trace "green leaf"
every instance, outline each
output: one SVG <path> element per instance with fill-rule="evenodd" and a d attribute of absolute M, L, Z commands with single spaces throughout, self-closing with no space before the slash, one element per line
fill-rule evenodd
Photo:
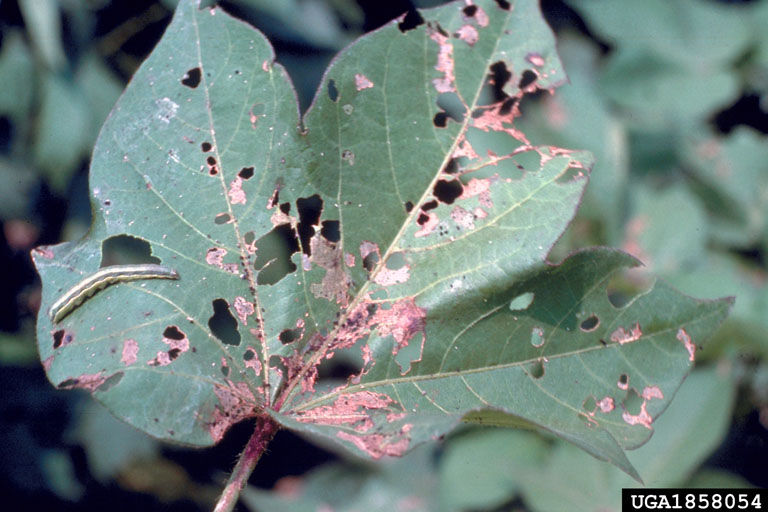
<path fill-rule="evenodd" d="M 302 477 L 278 483 L 275 489 L 269 491 L 248 487 L 242 492 L 242 500 L 251 510 L 277 512 L 312 512 L 325 509 L 345 512 L 368 511 L 372 512 L 397 510 L 440 511 L 445 509 L 437 507 L 434 456 L 432 448 L 422 447 L 399 459 L 388 461 L 373 468 L 347 463 L 328 464 L 312 471 Z"/>
<path fill-rule="evenodd" d="M 508 429 L 478 430 L 449 439 L 440 463 L 440 495 L 443 510 L 476 510 L 495 509 L 512 499 L 517 491 L 527 472 L 539 468 L 548 455 L 547 445 L 542 437 Z"/>
<path fill-rule="evenodd" d="M 623 309 L 610 305 L 605 287 L 612 273 L 636 264 L 633 258 L 608 248 L 582 252 L 553 267 L 545 257 L 572 218 L 582 195 L 591 159 L 587 153 L 531 144 L 515 124 L 520 100 L 528 91 L 552 90 L 565 80 L 551 33 L 533 2 L 518 2 L 508 8 L 492 0 L 452 4 L 422 12 L 425 23 L 404 32 L 397 20 L 360 39 L 337 57 L 327 71 L 310 110 L 300 123 L 293 87 L 264 37 L 219 9 L 198 9 L 195 1 L 184 0 L 155 51 L 139 69 L 103 127 L 93 155 L 90 178 L 94 223 L 84 240 L 37 249 L 33 255 L 44 284 L 37 345 L 50 380 L 60 388 L 85 388 L 119 417 L 158 438 L 197 445 L 215 444 L 234 422 L 267 413 L 280 424 L 372 458 L 399 454 L 448 432 L 463 420 L 487 423 L 501 418 L 546 429 L 635 474 L 621 449 L 640 446 L 650 435 L 650 421 L 664 410 L 692 363 L 694 349 L 725 317 L 731 301 L 698 302 L 660 283 Z M 145 260 L 171 267 L 179 279 L 121 280 L 99 292 L 96 286 L 115 276 L 104 267 L 104 247 L 128 237 L 146 246 Z M 361 372 L 337 388 L 317 379 L 322 363 L 345 351 L 357 352 L 365 363 Z M 69 298 L 70 314 L 53 324 L 51 307 Z"/>

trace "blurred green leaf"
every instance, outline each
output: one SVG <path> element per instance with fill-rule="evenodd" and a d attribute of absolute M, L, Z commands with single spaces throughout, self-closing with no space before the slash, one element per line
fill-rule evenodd
<path fill-rule="evenodd" d="M 448 442 L 439 465 L 441 510 L 476 510 L 497 508 L 514 497 L 526 472 L 540 467 L 548 454 L 548 446 L 541 437 L 524 432 L 504 429 L 479 429 L 451 438 Z"/>
<path fill-rule="evenodd" d="M 687 140 L 683 152 L 683 158 L 706 188 L 703 192 L 710 214 L 709 222 L 714 238 L 722 243 L 739 247 L 747 247 L 756 244 L 768 249 L 768 138 L 750 128 L 740 127 L 724 138 L 715 137 L 694 136 Z"/>
<path fill-rule="evenodd" d="M 95 402 L 89 401 L 84 404 L 78 416 L 78 421 L 69 437 L 85 449 L 89 470 L 96 479 L 102 482 L 107 482 L 130 465 L 141 459 L 150 459 L 159 453 L 158 442 L 125 423 L 120 421 L 102 406 Z"/>
<path fill-rule="evenodd" d="M 708 235 L 705 211 L 697 199 L 684 185 L 679 183 L 665 186 L 657 190 L 637 181 L 630 185 L 632 191 L 630 215 L 625 227 L 625 238 L 623 249 L 641 260 L 644 265 L 640 270 L 646 274 L 657 274 L 663 277 L 692 270 L 706 258 L 706 247 Z"/>
<path fill-rule="evenodd" d="M 30 116 L 30 109 L 34 91 L 35 74 L 32 56 L 21 34 L 15 30 L 6 30 L 3 35 L 2 53 L 0 53 L 0 81 L 3 85 L 3 90 L 0 96 L 0 114 L 8 115 L 17 125 L 17 129 L 22 128 L 26 125 Z"/>
<path fill-rule="evenodd" d="M 375 468 L 360 467 L 350 464 L 329 464 L 310 472 L 303 477 L 290 477 L 283 480 L 271 492 L 249 487 L 242 492 L 242 500 L 252 511 L 289 512 L 313 512 L 324 509 L 345 512 L 436 511 L 441 511 L 437 503 L 435 470 L 433 460 L 433 450 L 428 447 L 422 447 L 399 459 L 384 461 Z"/>
<path fill-rule="evenodd" d="M 56 75 L 49 73 L 44 78 L 42 93 L 42 106 L 37 118 L 35 140 L 33 149 L 35 163 L 42 171 L 55 191 L 63 193 L 82 158 L 87 155 L 92 141 L 88 106 L 85 98 L 75 86 Z"/>
<path fill-rule="evenodd" d="M 61 15 L 57 0 L 18 0 L 19 7 L 22 13 L 26 27 L 38 54 L 50 70 L 59 71 L 65 68 L 67 60 L 62 46 L 61 29 Z"/>

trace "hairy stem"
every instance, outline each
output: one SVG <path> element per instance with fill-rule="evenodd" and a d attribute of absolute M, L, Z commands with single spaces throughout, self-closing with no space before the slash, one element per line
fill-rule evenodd
<path fill-rule="evenodd" d="M 270 442 L 280 428 L 269 416 L 258 416 L 254 431 L 239 459 L 215 507 L 214 512 L 231 512 L 237 503 L 239 496 L 254 468 Z"/>

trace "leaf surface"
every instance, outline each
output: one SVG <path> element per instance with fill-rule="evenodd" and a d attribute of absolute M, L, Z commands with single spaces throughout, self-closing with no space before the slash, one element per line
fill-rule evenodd
<path fill-rule="evenodd" d="M 573 217 L 591 165 L 589 154 L 531 143 L 514 125 L 524 93 L 552 89 L 565 81 L 550 32 L 533 2 L 504 3 L 489 0 L 422 11 L 423 23 L 408 30 L 397 20 L 350 45 L 329 67 L 310 110 L 300 123 L 291 83 L 262 35 L 219 9 L 199 10 L 194 1 L 182 1 L 163 39 L 136 74 L 104 126 L 94 152 L 90 176 L 94 222 L 88 236 L 81 241 L 36 249 L 33 256 L 45 283 L 38 332 L 40 354 L 52 382 L 62 388 L 85 388 L 124 420 L 157 437 L 198 445 L 214 444 L 234 422 L 270 413 L 281 425 L 326 439 L 369 457 L 400 454 L 453 428 L 460 421 L 533 424 L 563 437 L 635 474 L 621 449 L 636 447 L 650 436 L 652 419 L 665 408 L 693 361 L 695 346 L 725 317 L 729 302 L 697 302 L 661 284 L 621 309 L 610 304 L 605 288 L 612 273 L 637 263 L 625 254 L 606 249 L 577 253 L 556 267 L 546 263 L 547 253 Z M 149 245 L 146 259 L 173 268 L 180 279 L 119 282 L 98 292 L 54 326 L 49 307 L 104 265 L 103 246 L 116 238 L 135 238 Z M 317 379 L 323 363 L 349 351 L 363 360 L 363 370 L 338 387 Z"/>

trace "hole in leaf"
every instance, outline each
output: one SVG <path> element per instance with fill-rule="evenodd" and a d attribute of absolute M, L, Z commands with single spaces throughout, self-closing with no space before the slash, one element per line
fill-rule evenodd
<path fill-rule="evenodd" d="M 528 366 L 528 372 L 530 376 L 534 379 L 538 379 L 543 376 L 545 371 L 543 361 L 539 360 Z"/>
<path fill-rule="evenodd" d="M 364 257 L 362 262 L 363 266 L 367 271 L 371 272 L 375 268 L 379 261 L 379 255 L 377 251 L 373 251 L 368 254 Z"/>
<path fill-rule="evenodd" d="M 515 97 L 511 97 L 503 101 L 502 105 L 499 109 L 499 116 L 505 116 L 509 115 L 512 110 L 517 103 L 519 99 Z"/>
<path fill-rule="evenodd" d="M 249 231 L 244 234 L 244 240 L 247 245 L 251 245 L 255 240 L 255 234 L 253 231 Z"/>
<path fill-rule="evenodd" d="M 151 255 L 151 247 L 149 243 L 141 238 L 125 235 L 117 235 L 106 239 L 102 244 L 102 258 L 101 267 L 117 264 L 129 264 L 160 263 L 159 259 Z"/>
<path fill-rule="evenodd" d="M 340 242 L 340 226 L 339 221 L 335 220 L 327 220 L 322 222 L 321 235 L 330 242 Z"/>
<path fill-rule="evenodd" d="M 644 402 L 643 398 L 633 389 L 630 389 L 622 403 L 623 409 L 633 416 L 640 414 L 642 405 Z"/>
<path fill-rule="evenodd" d="M 188 70 L 183 77 L 181 81 L 183 85 L 193 89 L 197 87 L 200 83 L 201 79 L 201 71 L 199 67 L 195 67 Z"/>
<path fill-rule="evenodd" d="M 402 20 L 398 25 L 399 30 L 403 33 L 416 28 L 424 23 L 424 20 L 418 11 L 412 8 L 406 12 L 406 13 Z"/>
<path fill-rule="evenodd" d="M 124 375 L 124 372 L 118 372 L 108 377 L 101 385 L 100 385 L 94 390 L 100 392 L 105 392 L 111 388 L 117 385 L 122 379 Z"/>
<path fill-rule="evenodd" d="M 456 173 L 459 169 L 459 163 L 457 158 L 451 158 L 446 164 L 443 170 L 444 173 L 448 174 L 452 174 Z"/>
<path fill-rule="evenodd" d="M 412 210 L 414 206 L 413 202 L 409 201 L 406 201 L 404 205 L 404 207 L 407 213 L 410 213 Z"/>
<path fill-rule="evenodd" d="M 429 218 L 429 216 L 424 213 L 420 213 L 418 219 L 417 217 L 417 222 L 419 225 L 423 225 L 428 222 Z"/>
<path fill-rule="evenodd" d="M 231 221 L 231 217 L 229 213 L 221 213 L 216 216 L 214 220 L 216 225 L 221 225 L 226 224 Z"/>
<path fill-rule="evenodd" d="M 507 98 L 509 96 L 503 91 L 504 86 L 508 83 L 512 76 L 511 72 L 508 69 L 505 62 L 500 61 L 491 65 L 490 68 L 489 85 L 491 89 L 492 95 L 490 99 L 490 103 L 496 103 Z"/>
<path fill-rule="evenodd" d="M 447 124 L 448 115 L 444 112 L 439 112 L 437 113 L 436 113 L 433 119 L 433 123 L 436 127 L 441 128 L 445 128 Z"/>
<path fill-rule="evenodd" d="M 297 328 L 295 329 L 286 329 L 280 332 L 279 336 L 279 340 L 284 344 L 288 344 L 301 338 L 303 329 Z"/>
<path fill-rule="evenodd" d="M 534 327 L 531 332 L 531 340 L 530 338 L 531 343 L 535 348 L 539 348 L 543 345 L 545 341 L 544 332 L 541 327 Z"/>
<path fill-rule="evenodd" d="M 54 332 L 53 335 L 54 342 L 53 343 L 53 349 L 57 349 L 63 346 L 67 345 L 72 342 L 74 338 L 71 333 L 65 330 L 61 329 Z"/>
<path fill-rule="evenodd" d="M 203 142 L 201 145 L 201 150 L 204 152 L 210 152 L 212 149 L 212 144 L 209 142 Z"/>
<path fill-rule="evenodd" d="M 463 13 L 468 17 L 473 17 L 477 11 L 477 7 L 474 5 L 468 5 L 470 6 L 466 6 L 463 10 Z"/>
<path fill-rule="evenodd" d="M 395 252 L 390 255 L 386 262 L 386 268 L 392 270 L 397 270 L 401 268 L 407 264 L 405 256 L 403 252 Z"/>
<path fill-rule="evenodd" d="M 519 295 L 511 300 L 508 308 L 512 311 L 519 311 L 527 309 L 534 300 L 534 292 L 527 292 Z"/>
<path fill-rule="evenodd" d="M 213 156 L 209 156 L 206 160 L 207 164 L 211 166 L 215 166 L 216 164 L 216 160 Z"/>
<path fill-rule="evenodd" d="M 523 73 L 518 85 L 519 89 L 524 89 L 536 81 L 537 77 L 536 73 L 530 70 L 525 70 Z"/>
<path fill-rule="evenodd" d="M 593 314 L 583 321 L 580 325 L 581 330 L 585 332 L 589 332 L 595 330 L 599 324 L 599 320 L 597 316 Z"/>
<path fill-rule="evenodd" d="M 307 198 L 300 198 L 296 201 L 299 217 L 299 222 L 297 228 L 302 249 L 305 254 L 311 255 L 310 244 L 311 237 L 315 234 L 315 230 L 313 226 L 318 224 L 322 210 L 323 202 L 319 195 L 315 194 Z"/>
<path fill-rule="evenodd" d="M 187 336 L 182 332 L 175 326 L 167 326 L 163 333 L 163 337 L 173 340 L 179 341 L 184 339 Z"/>
<path fill-rule="evenodd" d="M 299 246 L 295 231 L 291 228 L 290 224 L 281 224 L 256 241 L 256 259 L 254 263 L 255 269 L 259 271 L 257 278 L 257 284 L 275 284 L 288 274 L 296 270 L 296 266 L 291 260 L 291 255 L 299 250 Z"/>
<path fill-rule="evenodd" d="M 436 200 L 432 200 L 427 202 L 422 205 L 421 209 L 424 213 L 435 208 L 438 206 L 438 202 Z"/>
<path fill-rule="evenodd" d="M 220 369 L 222 374 L 226 377 L 228 377 L 230 373 L 230 369 L 229 366 L 223 365 Z"/>
<path fill-rule="evenodd" d="M 244 361 L 248 361 L 253 360 L 256 354 L 255 353 L 253 349 L 249 348 L 243 355 L 243 359 Z"/>
<path fill-rule="evenodd" d="M 238 176 L 242 179 L 247 180 L 251 178 L 254 174 L 254 167 L 244 167 L 239 171 Z"/>
<path fill-rule="evenodd" d="M 597 403 L 593 396 L 588 396 L 584 401 L 582 405 L 583 410 L 591 414 L 596 413 Z"/>
<path fill-rule="evenodd" d="M 289 202 L 285 202 L 285 203 L 280 204 L 280 210 L 286 215 L 290 213 L 291 207 L 290 203 Z"/>
<path fill-rule="evenodd" d="M 338 99 L 338 91 L 336 87 L 335 82 L 332 78 L 328 82 L 327 89 L 329 98 L 332 102 L 336 102 Z"/>
<path fill-rule="evenodd" d="M 440 201 L 446 204 L 451 204 L 460 196 L 463 191 L 463 186 L 459 180 L 438 180 L 433 189 L 434 196 Z"/>
<path fill-rule="evenodd" d="M 629 383 L 629 376 L 626 374 L 621 374 L 618 380 L 617 385 L 620 389 L 624 390 L 628 389 Z"/>
<path fill-rule="evenodd" d="M 574 182 L 583 177 L 584 175 L 583 170 L 575 167 L 568 167 L 561 175 L 556 178 L 556 183 L 562 184 Z"/>
<path fill-rule="evenodd" d="M 496 0 L 496 2 L 500 8 L 506 10 L 510 10 L 511 8 L 511 4 L 506 0 Z"/>
<path fill-rule="evenodd" d="M 214 313 L 209 319 L 208 326 L 214 335 L 225 344 L 236 346 L 241 342 L 240 334 L 237 329 L 237 321 L 230 312 L 228 303 L 223 298 L 217 298 L 212 303 Z M 169 329 L 176 327 L 169 327 L 164 334 L 167 338 L 178 339 L 167 335 Z"/>
<path fill-rule="evenodd" d="M 466 111 L 466 109 L 457 94 L 453 92 L 448 93 L 441 93 L 438 97 L 436 102 L 437 106 L 441 109 L 452 119 L 457 122 L 462 122 Z"/>

